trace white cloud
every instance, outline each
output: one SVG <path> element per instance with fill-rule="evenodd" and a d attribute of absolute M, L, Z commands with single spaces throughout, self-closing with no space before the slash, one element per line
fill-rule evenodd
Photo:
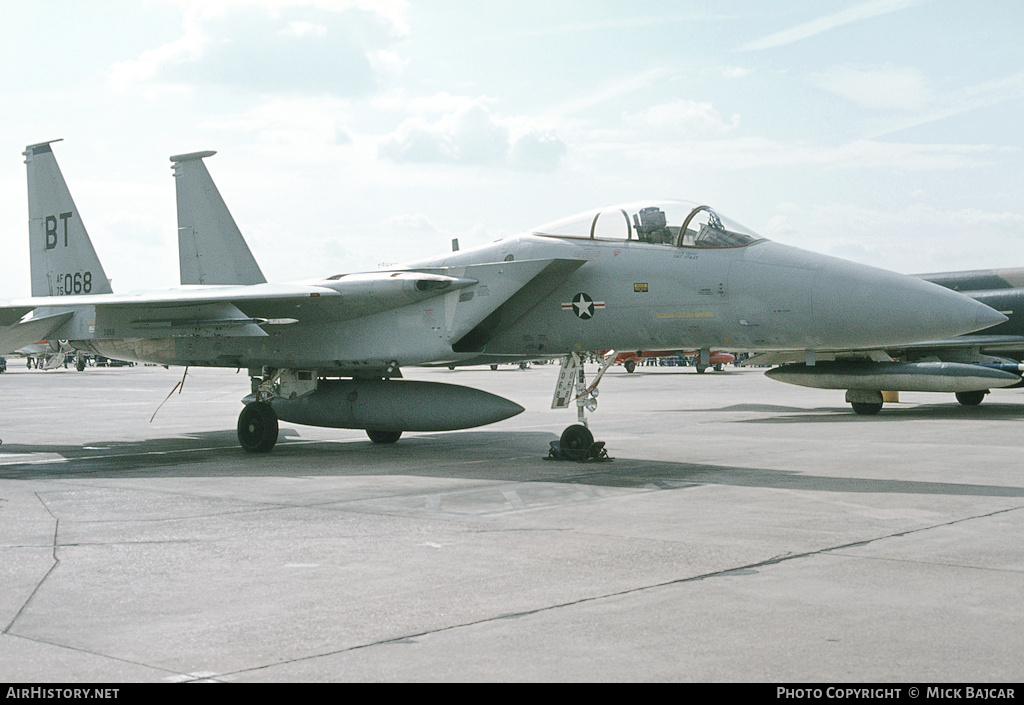
<path fill-rule="evenodd" d="M 412 232 L 429 233 L 436 233 L 440 231 L 437 225 L 428 217 L 420 212 L 413 214 L 402 214 L 391 216 L 385 219 L 382 224 L 382 230 L 387 233 L 393 233 L 396 231 L 404 233 Z"/>
<path fill-rule="evenodd" d="M 742 45 L 737 51 L 755 51 L 779 47 L 800 41 L 854 22 L 861 21 L 908 8 L 919 4 L 926 0 L 871 0 L 871 1 L 813 20 Z"/>
<path fill-rule="evenodd" d="M 114 64 L 108 72 L 108 85 L 119 91 L 141 91 L 152 97 L 206 85 L 239 88 L 267 93 L 317 92 L 359 96 L 375 89 L 378 70 L 392 71 L 402 63 L 389 46 L 408 29 L 404 21 L 405 3 L 356 0 L 333 2 L 270 0 L 257 1 L 223 0 L 219 2 L 184 3 L 183 35 L 172 42 L 143 52 L 136 58 Z"/>
<path fill-rule="evenodd" d="M 716 172 L 768 168 L 774 170 L 793 167 L 808 167 L 845 170 L 870 169 L 917 171 L 953 170 L 981 166 L 1006 153 L 1006 149 L 985 145 L 958 145 L 899 143 L 869 140 L 859 140 L 838 145 L 822 145 L 776 141 L 755 137 L 729 139 L 696 139 L 674 142 L 608 142 L 588 147 L 593 159 L 610 152 L 622 157 L 634 159 L 650 168 L 670 170 L 684 165 L 688 167 L 708 167 Z"/>
<path fill-rule="evenodd" d="M 513 140 L 510 151 L 509 157 L 511 165 L 518 168 L 534 171 L 551 171 L 557 168 L 567 153 L 567 146 L 554 131 L 534 130 L 521 135 Z"/>
<path fill-rule="evenodd" d="M 960 268 L 971 269 L 992 266 L 992 251 L 1016 251 L 1024 234 L 1024 214 L 1008 212 L 989 212 L 973 208 L 939 208 L 921 203 L 913 203 L 890 210 L 869 207 L 860 202 L 805 205 L 780 204 L 777 213 L 761 231 L 765 236 L 792 244 L 881 267 L 917 273 L 950 269 L 950 253 L 956 253 Z"/>
<path fill-rule="evenodd" d="M 118 92 L 128 92 L 141 89 L 147 98 L 154 98 L 166 93 L 179 93 L 188 91 L 188 86 L 171 84 L 158 79 L 166 68 L 177 64 L 198 61 L 210 40 L 193 14 L 186 14 L 184 21 L 184 30 L 182 36 L 173 42 L 142 52 L 138 58 L 113 64 L 108 72 L 107 82 L 109 87 Z"/>
<path fill-rule="evenodd" d="M 279 34 L 296 38 L 302 38 L 306 36 L 310 36 L 323 37 L 327 35 L 328 31 L 327 27 L 323 25 L 304 21 L 295 21 L 288 23 L 288 27 L 277 32 Z"/>
<path fill-rule="evenodd" d="M 711 103 L 681 99 L 667 103 L 652 106 L 638 113 L 626 115 L 626 121 L 631 124 L 668 131 L 685 137 L 718 136 L 730 132 L 739 125 L 739 115 L 732 115 L 728 121 L 724 119 Z"/>
<path fill-rule="evenodd" d="M 895 110 L 907 112 L 922 110 L 935 100 L 926 77 L 918 69 L 907 67 L 877 66 L 871 67 L 838 66 L 811 76 L 813 80 L 827 90 L 865 107 L 876 110 Z"/>
<path fill-rule="evenodd" d="M 406 67 L 408 61 L 404 59 L 396 52 L 388 50 L 381 50 L 368 53 L 368 58 L 373 69 L 382 74 L 397 74 Z"/>
<path fill-rule="evenodd" d="M 1024 71 L 1013 74 L 955 91 L 947 91 L 922 105 L 914 112 L 885 121 L 871 133 L 871 137 L 878 137 L 904 129 L 921 125 L 984 108 L 989 108 L 1024 98 Z"/>
<path fill-rule="evenodd" d="M 750 69 L 742 67 L 728 66 L 730 67 L 723 67 L 720 69 L 723 77 L 730 79 L 736 79 L 745 77 L 751 73 Z"/>
<path fill-rule="evenodd" d="M 394 133 L 386 137 L 379 147 L 379 155 L 397 162 L 500 166 L 537 170 L 550 170 L 557 167 L 566 151 L 566 145 L 553 130 L 537 128 L 512 128 L 519 120 L 505 120 L 495 117 L 487 107 L 478 102 L 472 102 L 432 122 L 419 115 L 405 120 Z"/>
<path fill-rule="evenodd" d="M 250 135 L 262 144 L 284 146 L 303 156 L 318 155 L 323 148 L 348 144 L 354 141 L 347 126 L 348 116 L 346 104 L 340 98 L 326 97 L 283 97 L 273 99 L 238 115 L 211 118 L 204 123 L 206 127 L 235 134 Z"/>

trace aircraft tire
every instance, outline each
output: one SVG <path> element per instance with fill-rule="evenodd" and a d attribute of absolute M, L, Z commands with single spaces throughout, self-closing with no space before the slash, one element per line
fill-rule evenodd
<path fill-rule="evenodd" d="M 238 439 L 243 449 L 248 452 L 255 453 L 266 453 L 273 449 L 278 438 L 279 428 L 277 417 L 270 405 L 263 402 L 251 402 L 245 406 L 239 416 L 237 428 Z"/>
<path fill-rule="evenodd" d="M 988 394 L 989 390 L 979 390 L 981 391 L 963 392 L 959 392 L 955 393 L 956 399 L 961 405 L 968 406 L 977 406 L 983 401 L 984 397 Z"/>
<path fill-rule="evenodd" d="M 851 405 L 855 413 L 859 415 L 874 415 L 879 413 L 883 407 L 882 403 L 862 402 L 851 402 Z"/>
<path fill-rule="evenodd" d="M 492 364 L 491 363 L 490 368 L 492 371 L 496 371 L 498 369 L 498 365 L 496 364 Z"/>
<path fill-rule="evenodd" d="M 559 446 L 563 454 L 570 459 L 575 460 L 581 460 L 586 456 L 587 452 L 594 443 L 594 439 L 592 434 L 587 427 L 581 424 L 576 424 L 566 428 L 561 435 Z"/>
<path fill-rule="evenodd" d="M 85 370 L 86 365 L 86 361 L 84 357 L 79 356 L 76 362 L 75 366 L 77 371 L 81 372 Z"/>
<path fill-rule="evenodd" d="M 402 434 L 402 431 L 379 431 L 367 430 L 367 435 L 372 442 L 376 444 L 394 444 L 399 440 Z"/>
<path fill-rule="evenodd" d="M 627 360 L 623 365 L 627 373 L 633 373 L 636 367 L 636 362 L 632 360 Z"/>
<path fill-rule="evenodd" d="M 696 366 L 696 370 L 698 374 L 702 374 L 707 370 L 707 366 L 699 363 Z"/>

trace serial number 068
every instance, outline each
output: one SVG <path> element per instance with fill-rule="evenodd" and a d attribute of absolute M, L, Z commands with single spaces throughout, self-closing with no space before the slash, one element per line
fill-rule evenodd
<path fill-rule="evenodd" d="M 87 294 L 91 293 L 92 285 L 92 273 L 88 271 L 84 272 L 66 273 L 58 275 L 57 280 L 57 295 Z"/>

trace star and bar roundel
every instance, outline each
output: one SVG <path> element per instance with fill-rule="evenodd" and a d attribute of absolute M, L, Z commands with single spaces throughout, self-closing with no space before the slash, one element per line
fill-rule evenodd
<path fill-rule="evenodd" d="M 570 303 L 561 303 L 562 310 L 572 310 L 580 319 L 585 320 L 592 318 L 596 309 L 605 309 L 605 302 L 601 301 L 595 301 L 588 295 L 582 292 L 575 295 Z"/>

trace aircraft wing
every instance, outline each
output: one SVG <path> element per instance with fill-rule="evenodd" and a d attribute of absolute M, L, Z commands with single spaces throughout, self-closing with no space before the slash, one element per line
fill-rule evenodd
<path fill-rule="evenodd" d="M 267 336 L 262 326 L 310 322 L 342 321 L 368 316 L 454 293 L 455 301 L 446 300 L 444 310 L 454 309 L 457 302 L 474 300 L 472 295 L 457 293 L 484 281 L 487 285 L 476 288 L 476 304 L 449 327 L 460 337 L 498 310 L 536 288 L 535 280 L 546 287 L 552 271 L 562 272 L 566 266 L 578 267 L 583 262 L 544 259 L 433 269 L 429 271 L 405 270 L 350 274 L 304 284 L 260 284 L 244 286 L 189 287 L 153 293 L 47 297 L 36 297 L 15 301 L 0 307 L 0 349 L 8 352 L 46 337 L 74 340 L 102 338 L 168 338 L 172 337 Z"/>

